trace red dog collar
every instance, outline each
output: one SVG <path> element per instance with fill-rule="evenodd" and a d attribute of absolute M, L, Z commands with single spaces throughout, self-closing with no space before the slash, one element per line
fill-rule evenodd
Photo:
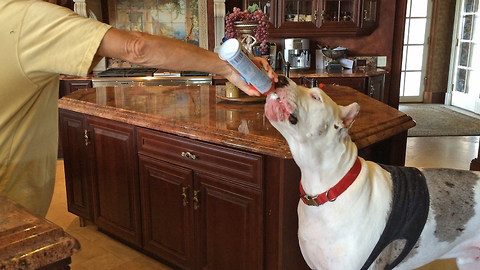
<path fill-rule="evenodd" d="M 315 206 L 319 206 L 327 202 L 331 202 L 335 201 L 337 197 L 347 190 L 349 186 L 353 183 L 359 174 L 361 170 L 361 160 L 357 157 L 356 161 L 352 167 L 342 179 L 334 186 L 325 192 L 321 194 L 314 196 L 307 196 L 300 181 L 300 197 L 306 205 Z"/>

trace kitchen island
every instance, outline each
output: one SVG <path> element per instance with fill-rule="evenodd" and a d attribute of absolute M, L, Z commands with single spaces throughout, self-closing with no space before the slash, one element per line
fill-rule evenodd
<path fill-rule="evenodd" d="M 70 269 L 71 257 L 73 253 L 80 250 L 80 245 L 78 241 L 67 233 L 65 233 L 63 229 L 41 217 L 34 215 L 22 206 L 3 196 L 0 196 L 0 269 L 5 270 L 65 270 Z"/>
<path fill-rule="evenodd" d="M 99 230 L 165 263 L 181 269 L 286 269 L 308 269 L 300 253 L 296 236 L 297 226 L 296 208 L 298 201 L 300 172 L 293 160 L 286 142 L 264 116 L 262 101 L 245 100 L 241 103 L 220 99 L 225 86 L 184 86 L 158 87 L 105 87 L 79 90 L 59 100 L 61 141 L 63 145 L 68 207 L 69 211 L 96 224 Z M 350 132 L 352 139 L 356 144 L 362 157 L 387 164 L 402 165 L 405 159 L 407 130 L 415 125 L 412 119 L 403 113 L 348 87 L 327 85 L 324 90 L 338 103 L 344 106 L 356 101 L 362 108 Z"/>

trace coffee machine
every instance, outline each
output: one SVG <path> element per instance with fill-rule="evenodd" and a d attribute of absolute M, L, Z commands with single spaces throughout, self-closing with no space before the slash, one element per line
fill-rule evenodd
<path fill-rule="evenodd" d="M 290 69 L 309 69 L 311 61 L 311 55 L 309 49 L 309 43 L 310 43 L 308 39 L 300 38 L 289 38 L 285 39 L 284 46 L 284 53 L 285 61 L 290 62 Z"/>

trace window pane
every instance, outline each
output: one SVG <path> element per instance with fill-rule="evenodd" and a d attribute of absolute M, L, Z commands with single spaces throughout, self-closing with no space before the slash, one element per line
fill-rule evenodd
<path fill-rule="evenodd" d="M 405 24 L 404 39 L 404 44 L 408 44 L 408 38 L 410 26 L 410 19 L 406 19 Z"/>
<path fill-rule="evenodd" d="M 472 34 L 473 30 L 473 20 L 474 16 L 473 15 L 463 16 L 462 29 L 462 31 L 461 38 L 465 40 L 471 40 L 473 36 Z"/>
<path fill-rule="evenodd" d="M 408 44 L 423 44 L 425 39 L 426 22 L 426 18 L 424 19 L 411 19 L 410 26 L 410 31 L 409 35 Z"/>
<path fill-rule="evenodd" d="M 405 72 L 401 72 L 401 79 L 400 92 L 400 96 L 405 96 L 405 92 L 403 91 L 405 91 L 404 86 L 405 76 Z"/>
<path fill-rule="evenodd" d="M 411 17 L 427 17 L 427 10 L 428 0 L 414 0 L 412 2 Z"/>
<path fill-rule="evenodd" d="M 474 69 L 480 70 L 480 44 L 472 44 L 471 59 L 471 67 Z M 480 81 L 478 78 L 477 76 L 477 80 Z"/>
<path fill-rule="evenodd" d="M 406 70 L 406 58 L 408 54 L 408 48 L 409 48 L 408 46 L 404 46 L 403 48 L 402 63 L 402 70 Z"/>
<path fill-rule="evenodd" d="M 459 54 L 458 65 L 463 66 L 468 66 L 469 64 L 470 47 L 470 43 L 466 42 L 461 42 L 460 45 L 459 50 Z"/>
<path fill-rule="evenodd" d="M 477 93 L 480 93 L 480 80 L 478 79 L 480 75 L 480 71 L 478 70 L 471 70 L 470 72 L 469 70 L 468 81 L 468 87 L 467 91 L 469 89 L 472 91 L 477 91 Z"/>
<path fill-rule="evenodd" d="M 411 4 L 412 0 L 408 0 L 407 2 L 406 15 L 407 18 L 410 17 Z"/>
<path fill-rule="evenodd" d="M 420 92 L 421 80 L 421 72 L 407 72 L 405 75 L 405 85 L 404 96 L 418 96 Z"/>
<path fill-rule="evenodd" d="M 478 11 L 479 1 L 480 0 L 465 0 L 464 5 L 464 12 L 476 12 Z"/>
<path fill-rule="evenodd" d="M 466 91 L 466 81 L 467 71 L 464 69 L 459 69 L 461 68 L 457 69 L 457 75 L 455 87 L 455 91 L 464 93 L 468 93 Z"/>
<path fill-rule="evenodd" d="M 406 66 L 406 70 L 416 70 L 420 71 L 422 69 L 423 55 L 423 50 L 424 50 L 423 46 L 409 46 L 408 51 L 406 62 L 407 62 Z"/>

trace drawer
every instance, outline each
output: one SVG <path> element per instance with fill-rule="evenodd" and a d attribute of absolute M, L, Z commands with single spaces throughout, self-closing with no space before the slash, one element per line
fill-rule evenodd
<path fill-rule="evenodd" d="M 365 78 L 351 78 L 339 77 L 337 78 L 317 78 L 318 83 L 329 84 L 337 84 L 343 86 L 348 86 L 360 92 L 365 93 L 365 87 L 366 83 Z"/>
<path fill-rule="evenodd" d="M 142 128 L 137 128 L 138 153 L 175 164 L 197 171 L 216 174 L 239 183 L 258 188 L 262 188 L 263 174 L 263 159 L 261 155 L 251 153 L 186 138 L 157 131 L 150 130 Z"/>

